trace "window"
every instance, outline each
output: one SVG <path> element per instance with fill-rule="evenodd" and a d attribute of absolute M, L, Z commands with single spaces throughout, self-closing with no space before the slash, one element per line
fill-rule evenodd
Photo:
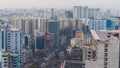
<path fill-rule="evenodd" d="M 90 60 L 90 58 L 87 59 Z"/>
<path fill-rule="evenodd" d="M 15 33 L 15 37 L 17 37 L 17 33 Z"/>
<path fill-rule="evenodd" d="M 14 39 L 17 40 L 17 38 Z"/>
<path fill-rule="evenodd" d="M 104 61 L 107 61 L 109 59 L 105 58 L 104 57 Z"/>
<path fill-rule="evenodd" d="M 10 40 L 10 36 L 9 38 L 6 39 L 9 40 Z"/>
<path fill-rule="evenodd" d="M 10 35 L 10 33 L 6 33 L 8 34 L 9 37 Z"/>
<path fill-rule="evenodd" d="M 17 45 L 17 41 L 16 40 L 15 45 Z"/>
<path fill-rule="evenodd" d="M 88 52 L 88 54 L 91 54 L 91 52 Z"/>
<path fill-rule="evenodd" d="M 107 62 L 104 62 L 104 66 L 107 66 Z"/>
<path fill-rule="evenodd" d="M 88 55 L 88 57 L 91 57 L 91 55 Z"/>
<path fill-rule="evenodd" d="M 7 65 L 4 65 L 5 68 Z"/>
<path fill-rule="evenodd" d="M 105 55 L 107 58 L 108 54 L 109 53 L 104 53 L 104 57 Z"/>
<path fill-rule="evenodd" d="M 106 48 L 105 47 L 104 52 L 108 52 L 108 49 Z"/>
<path fill-rule="evenodd" d="M 105 46 L 103 47 L 108 47 L 108 44 L 104 44 Z"/>
<path fill-rule="evenodd" d="M 17 46 L 15 48 L 17 51 Z"/>

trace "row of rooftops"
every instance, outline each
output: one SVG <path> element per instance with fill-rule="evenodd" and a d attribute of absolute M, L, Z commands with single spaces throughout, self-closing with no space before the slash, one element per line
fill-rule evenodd
<path fill-rule="evenodd" d="M 8 28 L 8 30 L 13 31 L 20 31 L 20 29 L 10 28 L 9 27 L 8 21 L 7 23 L 4 19 L 0 19 L 0 28 Z"/>
<path fill-rule="evenodd" d="M 116 40 L 120 39 L 120 35 L 119 37 L 120 33 L 120 30 L 91 30 L 91 33 L 94 39 L 97 40 L 102 41 L 106 41 L 111 39 L 112 40 Z"/>

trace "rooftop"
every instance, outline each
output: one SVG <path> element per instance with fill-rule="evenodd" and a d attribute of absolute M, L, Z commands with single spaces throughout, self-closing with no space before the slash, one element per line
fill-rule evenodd
<path fill-rule="evenodd" d="M 91 33 L 94 38 L 94 39 L 103 41 L 108 40 L 107 36 L 104 32 L 97 30 L 91 30 Z"/>
<path fill-rule="evenodd" d="M 94 39 L 96 40 L 105 41 L 111 39 L 111 40 L 115 40 L 119 39 L 120 31 L 120 30 L 108 30 L 110 31 L 105 30 L 99 31 L 101 30 L 91 30 L 91 33 Z"/>
<path fill-rule="evenodd" d="M 10 28 L 8 28 L 8 30 L 13 31 L 20 31 L 20 29 Z"/>

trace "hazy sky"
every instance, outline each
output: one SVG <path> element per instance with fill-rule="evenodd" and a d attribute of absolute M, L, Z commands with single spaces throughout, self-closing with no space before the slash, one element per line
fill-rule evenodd
<path fill-rule="evenodd" d="M 97 7 L 104 8 L 104 9 L 108 8 L 111 9 L 109 8 L 114 9 L 120 9 L 120 0 L 0 0 L 0 8 L 30 8 L 34 7 L 39 8 L 53 8 L 51 7 L 56 8 L 71 8 L 75 5 L 80 5 L 84 6 Z"/>

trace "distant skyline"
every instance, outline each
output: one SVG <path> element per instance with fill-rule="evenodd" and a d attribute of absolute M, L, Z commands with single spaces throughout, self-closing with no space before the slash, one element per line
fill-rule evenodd
<path fill-rule="evenodd" d="M 120 6 L 119 8 L 120 4 L 119 5 L 120 1 L 120 0 L 0 0 L 0 9 L 9 8 L 9 9 L 22 8 L 34 8 L 32 7 L 39 8 L 73 8 L 73 6 L 78 6 L 79 5 L 83 6 L 87 6 L 95 8 L 110 9 L 115 9 L 120 10 Z"/>

